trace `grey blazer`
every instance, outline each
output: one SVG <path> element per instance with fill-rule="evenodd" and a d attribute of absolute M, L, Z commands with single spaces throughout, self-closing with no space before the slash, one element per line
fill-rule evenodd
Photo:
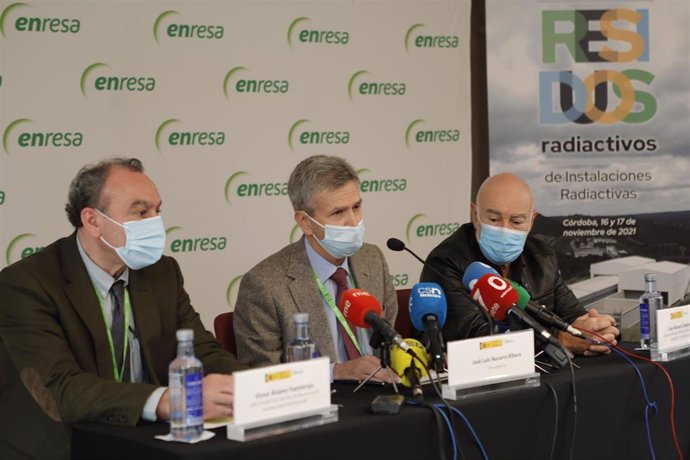
<path fill-rule="evenodd" d="M 320 355 L 329 357 L 332 363 L 338 362 L 323 302 L 306 253 L 304 236 L 298 241 L 289 245 L 260 262 L 242 277 L 234 313 L 234 326 L 236 337 L 238 359 L 251 367 L 262 366 L 284 362 L 284 349 L 294 333 L 293 313 L 306 312 L 310 316 L 310 334 L 316 345 Z M 347 261 L 356 286 L 370 293 L 380 301 L 383 309 L 381 316 L 394 326 L 397 313 L 397 300 L 387 264 L 381 251 L 376 245 L 366 244 Z"/>

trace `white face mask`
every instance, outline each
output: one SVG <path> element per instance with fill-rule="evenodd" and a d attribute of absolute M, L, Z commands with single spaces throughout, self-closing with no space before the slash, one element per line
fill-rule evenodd
<path fill-rule="evenodd" d="M 330 254 L 334 257 L 339 259 L 351 256 L 359 250 L 363 244 L 365 226 L 364 228 L 363 219 L 355 226 L 337 226 L 328 224 L 323 225 L 304 212 L 305 216 L 325 230 L 324 238 L 321 240 L 315 237 L 318 243 Z"/>
<path fill-rule="evenodd" d="M 161 216 L 157 216 L 137 221 L 129 221 L 122 224 L 114 220 L 96 208 L 97 212 L 112 222 L 124 228 L 126 237 L 125 246 L 115 247 L 108 242 L 101 236 L 100 239 L 108 246 L 113 249 L 127 266 L 134 270 L 142 269 L 155 263 L 161 258 L 165 245 L 166 234 Z"/>

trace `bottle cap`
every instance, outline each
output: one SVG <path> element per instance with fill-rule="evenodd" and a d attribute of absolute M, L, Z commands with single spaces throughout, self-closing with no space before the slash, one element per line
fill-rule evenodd
<path fill-rule="evenodd" d="M 656 281 L 656 274 L 654 273 L 646 273 L 644 276 L 646 282 L 655 281 Z"/>
<path fill-rule="evenodd" d="M 194 331 L 191 329 L 180 329 L 176 331 L 176 337 L 178 341 L 192 341 L 194 337 Z"/>
<path fill-rule="evenodd" d="M 309 321 L 309 317 L 308 313 L 295 313 L 293 317 L 295 322 L 298 323 L 308 323 Z"/>

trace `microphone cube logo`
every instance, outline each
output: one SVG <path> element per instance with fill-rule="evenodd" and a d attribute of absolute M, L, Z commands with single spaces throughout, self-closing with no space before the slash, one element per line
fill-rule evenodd
<path fill-rule="evenodd" d="M 442 297 L 442 293 L 441 289 L 435 287 L 425 286 L 423 287 L 419 287 L 417 291 L 419 296 L 425 298 L 436 298 L 440 299 Z"/>
<path fill-rule="evenodd" d="M 351 306 L 351 302 L 348 298 L 343 304 L 343 315 L 347 318 L 349 314 L 349 310 Z"/>
<path fill-rule="evenodd" d="M 639 88 L 652 84 L 655 75 L 645 70 L 636 68 L 621 70 L 608 68 L 596 69 L 589 74 L 578 76 L 571 70 L 541 70 L 539 77 L 540 123 L 545 124 L 563 124 L 567 123 L 588 124 L 643 123 L 648 121 L 655 115 L 657 107 L 655 96 Z M 542 63 L 556 65 L 558 57 L 568 57 L 576 64 L 649 62 L 649 11 L 645 9 L 635 10 L 619 8 L 607 10 L 546 10 L 542 12 Z"/>

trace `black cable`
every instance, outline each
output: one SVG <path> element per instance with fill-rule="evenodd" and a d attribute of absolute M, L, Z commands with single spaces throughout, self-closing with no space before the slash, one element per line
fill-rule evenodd
<path fill-rule="evenodd" d="M 405 402 L 412 405 L 418 405 L 430 409 L 434 417 L 436 424 L 436 428 L 438 440 L 437 444 L 438 446 L 438 458 L 441 460 L 446 460 L 446 454 L 445 449 L 443 449 L 444 442 L 443 435 L 443 422 L 440 415 L 432 404 L 419 400 L 407 398 Z M 449 434 L 452 436 L 452 433 Z"/>
<path fill-rule="evenodd" d="M 573 425 L 570 445 L 569 458 L 571 460 L 573 459 L 574 450 L 577 427 L 577 398 L 574 367 L 571 359 L 568 360 L 571 376 L 572 399 L 573 403 Z"/>
<path fill-rule="evenodd" d="M 437 373 L 437 378 L 436 382 L 431 376 L 432 375 L 427 365 L 413 352 L 409 353 L 418 361 L 425 370 L 434 389 L 437 395 L 447 410 L 448 414 L 448 419 L 450 423 L 451 436 L 455 436 L 455 428 L 453 412 L 447 401 L 443 398 L 442 394 L 440 378 Z M 462 449 L 461 443 L 457 440 L 457 449 L 459 452 L 460 458 L 463 458 L 464 456 Z"/>
<path fill-rule="evenodd" d="M 550 383 L 546 382 L 545 384 L 550 391 L 553 397 L 554 401 L 554 427 L 551 446 L 550 452 L 548 456 L 549 460 L 553 459 L 554 451 L 555 453 L 556 440 L 558 432 L 559 418 L 559 406 L 558 397 L 556 392 L 554 388 Z"/>

